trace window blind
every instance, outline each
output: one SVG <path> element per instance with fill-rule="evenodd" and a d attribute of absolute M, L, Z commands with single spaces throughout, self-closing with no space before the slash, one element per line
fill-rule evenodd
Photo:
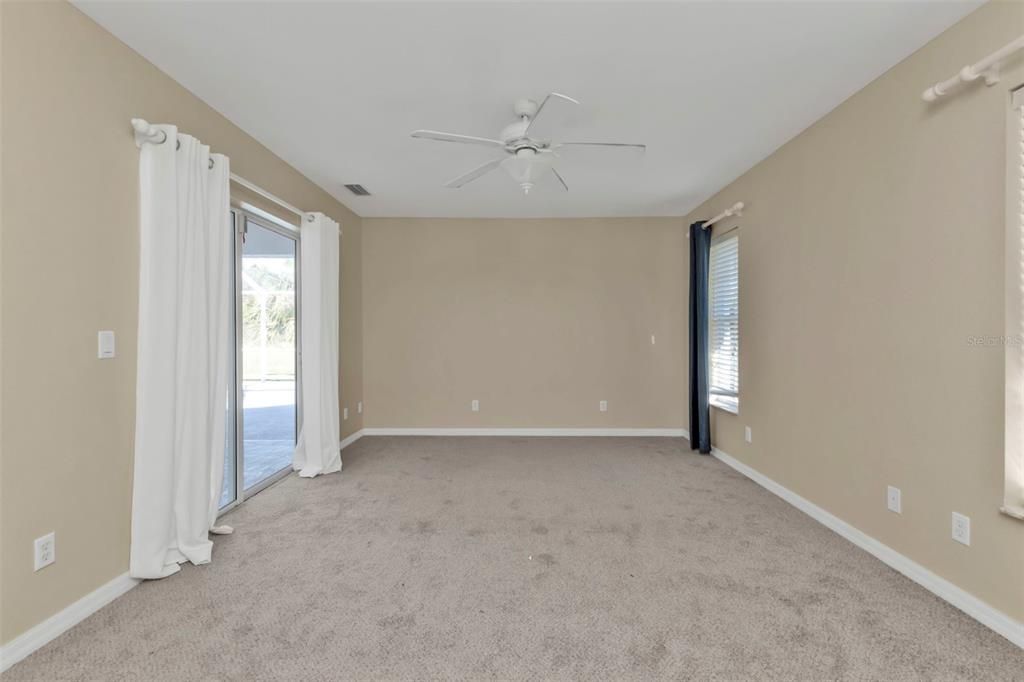
<path fill-rule="evenodd" d="M 733 411 L 738 410 L 739 373 L 738 369 L 739 335 L 739 272 L 738 267 L 739 235 L 735 234 L 712 243 L 710 251 L 709 286 L 710 402 L 715 405 Z"/>

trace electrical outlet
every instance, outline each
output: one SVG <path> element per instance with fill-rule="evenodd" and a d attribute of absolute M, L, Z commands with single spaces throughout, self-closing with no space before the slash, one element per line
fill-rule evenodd
<path fill-rule="evenodd" d="M 34 570 L 37 571 L 55 562 L 55 533 L 52 532 L 48 534 L 38 538 L 34 542 Z"/>
<path fill-rule="evenodd" d="M 474 399 L 471 403 L 471 410 L 474 412 L 479 412 L 479 400 Z"/>
<path fill-rule="evenodd" d="M 651 340 L 651 345 L 655 345 L 656 341 L 655 335 L 653 333 L 650 338 Z"/>
<path fill-rule="evenodd" d="M 887 508 L 891 511 L 898 514 L 902 514 L 901 501 L 901 491 L 899 488 L 892 486 L 888 486 L 887 491 Z"/>
<path fill-rule="evenodd" d="M 606 400 L 601 400 L 599 403 L 599 411 L 602 412 L 607 412 L 608 406 L 608 404 Z"/>
<path fill-rule="evenodd" d="M 745 426 L 745 441 L 748 443 L 752 443 L 752 430 L 750 426 Z"/>
<path fill-rule="evenodd" d="M 956 512 L 952 512 L 952 539 L 967 546 L 970 546 L 970 518 Z"/>
<path fill-rule="evenodd" d="M 358 414 L 362 414 L 363 410 L 363 404 L 360 400 L 357 404 L 357 412 Z"/>
<path fill-rule="evenodd" d="M 348 418 L 348 409 L 349 408 L 345 407 L 343 409 L 343 420 L 347 420 Z"/>

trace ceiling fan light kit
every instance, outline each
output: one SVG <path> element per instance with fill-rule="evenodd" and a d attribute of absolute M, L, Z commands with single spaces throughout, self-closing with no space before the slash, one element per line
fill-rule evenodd
<path fill-rule="evenodd" d="M 552 109 L 564 106 L 578 106 L 580 102 L 564 94 L 551 92 L 539 104 L 531 99 L 520 99 L 515 102 L 513 109 L 518 119 L 504 128 L 497 139 L 463 135 L 430 130 L 415 130 L 410 135 L 415 138 L 501 148 L 508 155 L 492 160 L 446 183 L 444 187 L 459 188 L 501 166 L 527 195 L 533 189 L 537 181 L 550 171 L 558 181 L 563 190 L 568 191 L 568 185 L 554 166 L 554 160 L 560 156 L 555 151 L 575 147 L 634 149 L 642 154 L 647 148 L 642 144 L 590 142 L 555 142 L 545 133 L 542 126 L 550 121 Z"/>
<path fill-rule="evenodd" d="M 515 155 L 502 161 L 501 166 L 519 185 L 525 194 L 529 194 L 535 183 L 547 171 L 552 169 L 552 153 L 543 154 L 530 149 L 522 149 L 516 151 Z"/>

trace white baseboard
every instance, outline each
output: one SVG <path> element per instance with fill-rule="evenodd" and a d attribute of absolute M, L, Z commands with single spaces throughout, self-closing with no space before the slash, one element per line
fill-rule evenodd
<path fill-rule="evenodd" d="M 1024 650 L 1024 624 L 1016 620 L 939 576 L 719 449 L 714 447 L 712 454 L 719 460 L 744 475 L 931 592 L 964 612 Z M 21 635 L 0 647 L 0 671 L 6 670 L 140 583 L 126 573 L 117 577 Z M 365 428 L 350 435 L 340 443 L 343 449 L 365 436 L 388 435 L 463 436 L 537 436 L 690 437 L 686 429 L 521 428 Z"/>
<path fill-rule="evenodd" d="M 124 573 L 4 645 L 0 649 L 0 672 L 8 669 L 89 616 L 136 586 L 140 581 Z M 360 430 L 347 437 L 339 443 L 342 450 L 363 437 L 364 432 Z"/>
<path fill-rule="evenodd" d="M 136 586 L 141 581 L 129 577 L 128 573 L 124 573 L 98 588 L 51 617 L 0 647 L 0 671 L 6 670 L 100 609 Z"/>
<path fill-rule="evenodd" d="M 1016 620 L 851 525 L 717 448 L 713 448 L 713 456 L 792 505 L 905 576 L 975 619 L 1024 650 L 1024 624 Z"/>
<path fill-rule="evenodd" d="M 340 442 L 340 449 L 343 450 L 357 441 L 363 436 L 366 435 L 364 430 L 362 429 L 351 434 Z"/>
<path fill-rule="evenodd" d="M 684 437 L 686 433 L 685 429 L 663 428 L 415 428 L 363 428 L 362 435 L 368 436 L 517 436 L 540 437 Z"/>

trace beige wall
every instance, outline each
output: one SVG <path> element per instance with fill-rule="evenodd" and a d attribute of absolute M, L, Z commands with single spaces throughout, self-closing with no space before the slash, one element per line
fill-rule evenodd
<path fill-rule="evenodd" d="M 995 89 L 978 84 L 932 108 L 918 100 L 919 91 L 1021 33 L 1024 4 L 989 3 L 857 95 L 684 219 L 465 220 L 360 219 L 66 3 L 1 4 L 3 234 L 0 243 L 2 482 L 0 509 L 0 641 L 6 642 L 126 570 L 129 533 L 137 291 L 137 155 L 126 123 L 131 116 L 173 122 L 231 157 L 233 170 L 305 209 L 323 211 L 342 223 L 342 400 L 350 409 L 343 436 L 363 426 L 354 404 L 365 399 L 367 427 L 684 427 L 686 407 L 686 224 L 742 199 L 750 208 L 741 220 L 741 414 L 714 414 L 715 440 L 724 450 L 1009 614 L 1024 621 L 1024 525 L 997 513 L 1002 493 L 1002 349 L 970 346 L 969 336 L 1002 334 L 1005 91 L 1024 80 L 1024 65 L 1018 60 Z M 59 561 L 39 574 L 31 571 L 31 539 L 56 529 Z M 971 548 L 949 540 L 950 512 L 955 509 L 973 518 Z M 95 331 L 108 328 L 118 331 L 118 359 L 95 360 Z M 904 514 L 885 512 L 885 485 L 903 488 Z M 753 427 L 753 444 L 743 443 L 743 425 Z"/>
<path fill-rule="evenodd" d="M 2 433 L 3 471 L 0 537 L 3 606 L 0 640 L 6 642 L 128 569 L 138 273 L 137 213 L 138 153 L 130 135 L 129 119 L 137 115 L 154 122 L 171 122 L 231 157 L 232 170 L 304 209 L 322 211 L 342 223 L 342 345 L 343 401 L 352 406 L 361 398 L 360 221 L 351 212 L 67 3 L 2 3 L 3 158 L 2 255 Z M 55 529 L 58 561 L 41 572 L 32 573 L 32 539 Z M 100 363 L 95 356 L 96 330 L 117 331 L 118 358 Z M 346 435 L 361 427 L 354 409 L 343 430 Z"/>
<path fill-rule="evenodd" d="M 740 224 L 741 336 L 739 417 L 713 410 L 715 443 L 732 455 L 1015 618 L 1024 621 L 1024 523 L 999 514 L 1003 491 L 1003 348 L 971 346 L 970 336 L 1003 335 L 1005 166 L 1008 89 L 1024 82 L 1024 60 L 1017 59 L 996 88 L 975 84 L 931 107 L 920 100 L 920 91 L 1019 36 L 1024 28 L 1024 3 L 995 2 L 986 5 L 886 74 L 729 186 L 687 218 L 707 217 L 740 199 L 749 205 Z M 950 540 L 952 510 L 972 517 L 972 544 L 969 549 Z M 902 488 L 903 515 L 886 511 L 886 485 Z M 753 444 L 744 443 L 743 425 L 753 427 Z"/>
<path fill-rule="evenodd" d="M 640 219 L 514 220 L 432 219 L 364 219 L 363 267 L 366 421 L 367 427 L 683 427 L 685 404 L 686 229 L 678 218 Z M 469 411 L 473 398 L 482 401 L 479 414 Z M 598 412 L 599 400 L 608 400 L 608 412 Z"/>

